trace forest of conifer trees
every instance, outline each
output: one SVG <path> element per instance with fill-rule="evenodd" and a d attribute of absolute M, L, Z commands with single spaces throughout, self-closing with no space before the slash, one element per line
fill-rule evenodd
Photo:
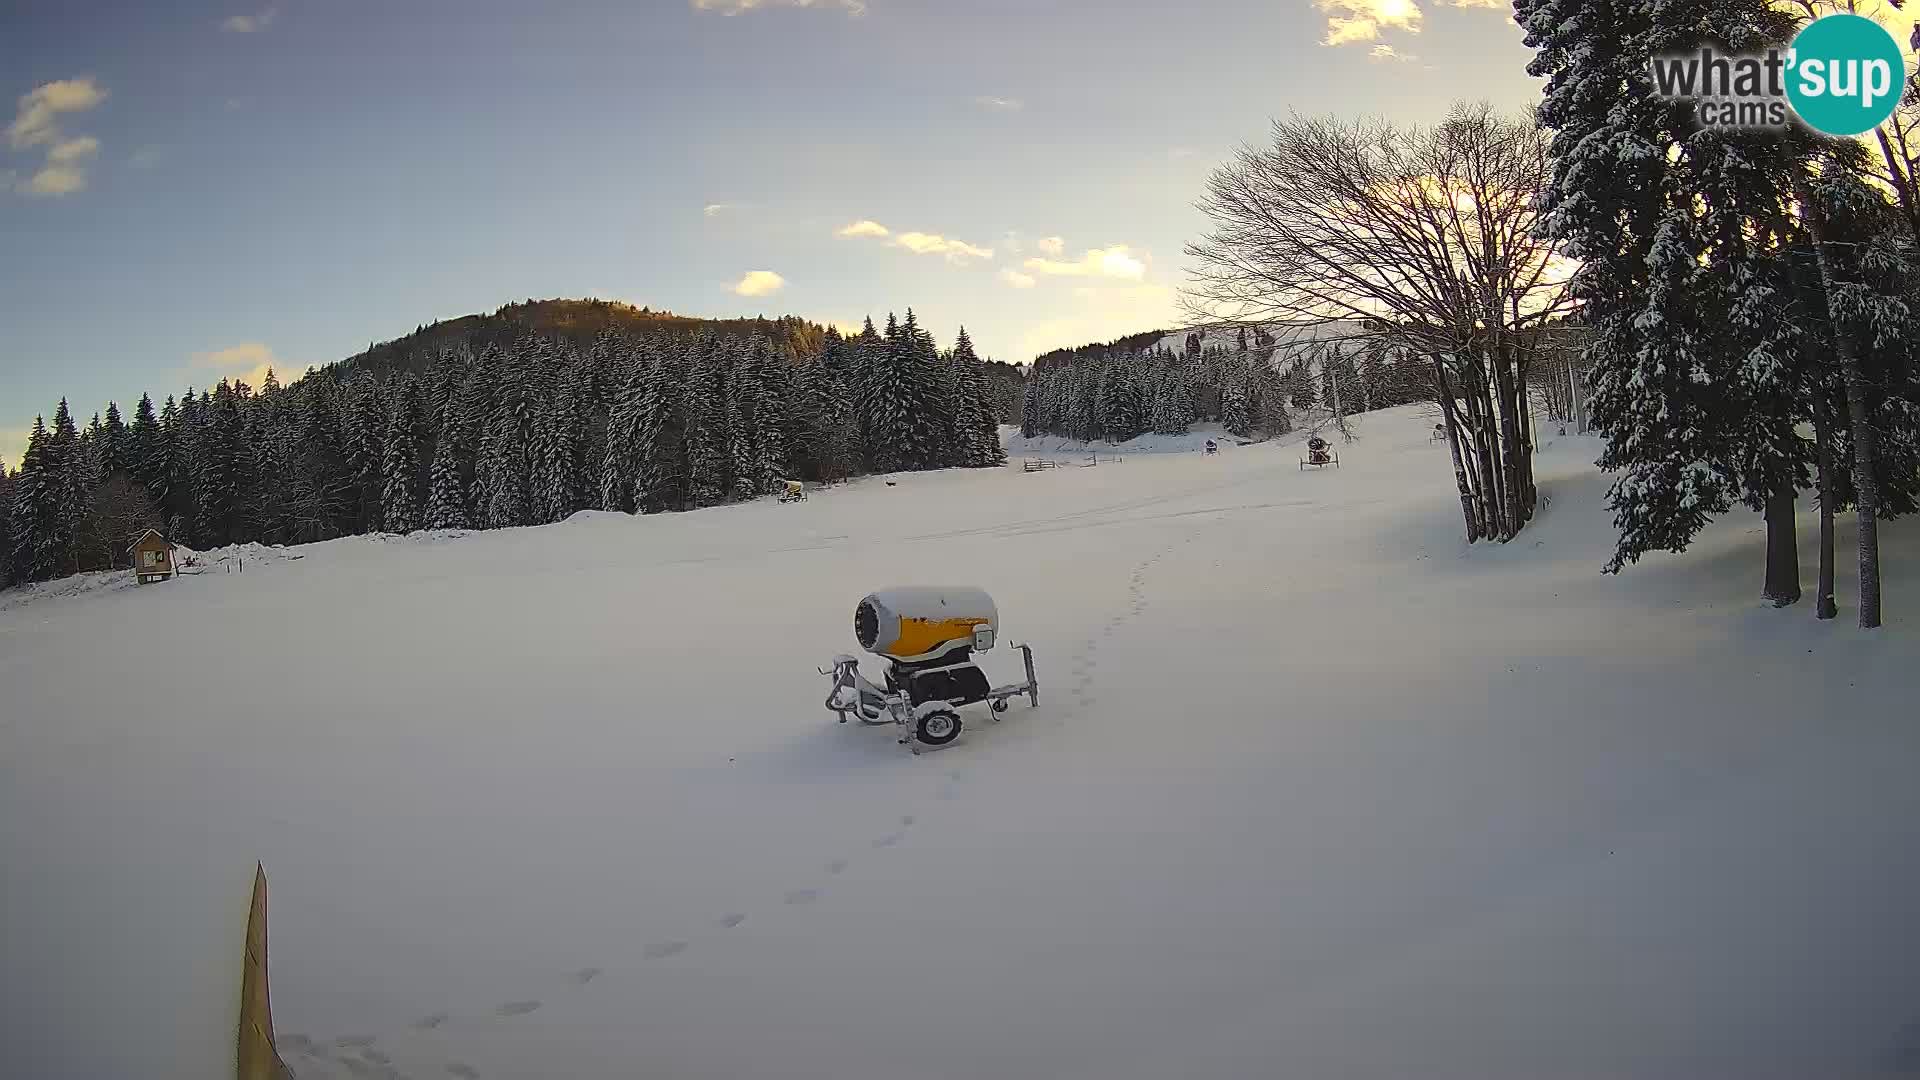
<path fill-rule="evenodd" d="M 36 419 L 20 469 L 0 474 L 0 586 L 126 565 L 126 545 L 149 526 L 197 551 L 238 543 L 292 544 L 373 532 L 500 528 L 560 521 L 584 509 L 648 513 L 691 509 L 762 496 L 788 478 L 830 483 L 865 473 L 1003 464 L 998 425 L 1018 415 L 1019 370 L 979 359 L 963 328 L 953 349 L 942 352 L 910 311 L 849 338 L 827 329 L 816 347 L 770 333 L 607 326 L 588 339 L 533 331 L 444 342 L 416 363 L 375 362 L 363 357 L 318 369 L 283 387 L 270 371 L 258 389 L 233 380 L 155 402 L 143 393 L 129 422 L 113 402 L 82 429 L 63 399 L 49 423 Z"/>
<path fill-rule="evenodd" d="M 1378 335 L 1367 336 L 1357 329 L 1352 340 L 1304 340 L 1282 343 L 1262 328 L 1189 332 L 1178 352 L 1162 345 L 1160 332 L 1038 357 L 1025 387 L 1021 424 L 1023 436 L 1051 435 L 1086 441 L 1124 442 L 1145 434 L 1184 435 L 1193 423 L 1216 422 L 1240 438 L 1269 438 L 1293 431 L 1295 411 L 1323 407 L 1341 417 L 1432 398 L 1431 379 L 1424 365 L 1397 356 Z"/>

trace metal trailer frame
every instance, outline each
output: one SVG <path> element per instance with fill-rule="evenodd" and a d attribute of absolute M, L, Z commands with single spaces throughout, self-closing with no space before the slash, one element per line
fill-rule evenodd
<path fill-rule="evenodd" d="M 830 668 L 818 669 L 820 674 L 833 677 L 834 682 L 824 703 L 828 710 L 837 714 L 842 725 L 855 718 L 867 726 L 896 725 L 904 729 L 898 742 L 909 747 L 915 755 L 921 754 L 923 746 L 941 747 L 952 743 L 925 744 L 919 739 L 920 720 L 927 715 L 944 711 L 954 713 L 953 722 L 959 727 L 958 710 L 966 704 L 984 703 L 989 705 L 997 722 L 1013 697 L 1028 696 L 1030 707 L 1038 706 L 1038 685 L 1031 645 L 1020 643 L 1011 645 L 1023 655 L 1025 681 L 994 687 L 978 702 L 929 701 L 915 707 L 906 691 L 890 692 L 866 679 L 859 669 L 859 658 L 843 653 L 835 657 Z"/>

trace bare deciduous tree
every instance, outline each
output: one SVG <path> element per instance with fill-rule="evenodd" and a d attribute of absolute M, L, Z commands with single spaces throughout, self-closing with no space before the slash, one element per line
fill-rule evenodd
<path fill-rule="evenodd" d="M 1567 311 L 1569 266 L 1552 242 L 1538 237 L 1539 197 L 1548 177 L 1545 137 L 1528 117 L 1504 118 L 1487 105 L 1460 106 L 1433 128 L 1402 128 L 1383 122 L 1294 117 L 1275 122 L 1269 146 L 1245 148 L 1212 175 L 1200 208 L 1213 222 L 1205 239 L 1186 250 L 1198 262 L 1185 295 L 1189 312 L 1199 321 L 1303 329 L 1346 320 L 1373 326 L 1390 346 L 1429 358 L 1453 456 L 1468 538 L 1510 540 L 1533 515 L 1532 432 L 1525 382 L 1544 329 Z"/>

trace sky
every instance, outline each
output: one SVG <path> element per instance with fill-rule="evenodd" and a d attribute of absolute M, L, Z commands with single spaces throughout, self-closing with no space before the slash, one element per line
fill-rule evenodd
<path fill-rule="evenodd" d="M 1183 249 L 1205 226 L 1193 206 L 1212 167 L 1289 111 L 1433 122 L 1457 99 L 1522 109 L 1539 95 L 1504 0 L 344 0 L 0 1 L 0 100 L 15 104 L 0 146 L 0 460 L 16 465 L 30 423 L 67 396 L 81 424 L 114 399 L 130 419 L 134 402 L 276 368 L 282 381 L 428 323 L 531 298 L 594 296 L 702 316 L 794 314 L 843 326 L 909 308 L 946 344 L 964 324 L 982 353 L 1006 361 L 1176 323 Z"/>

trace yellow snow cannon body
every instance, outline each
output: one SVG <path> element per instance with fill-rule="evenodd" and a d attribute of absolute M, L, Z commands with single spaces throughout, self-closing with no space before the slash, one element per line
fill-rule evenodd
<path fill-rule="evenodd" d="M 934 659 L 961 648 L 991 650 L 998 623 L 996 604 L 984 590 L 971 587 L 908 587 L 881 590 L 864 598 L 856 608 L 854 623 L 857 640 L 864 649 L 892 660 L 913 663 Z"/>
<path fill-rule="evenodd" d="M 963 726 L 958 709 L 969 704 L 989 703 L 997 721 L 1012 697 L 1024 695 L 1037 707 L 1038 689 L 1030 645 L 1014 645 L 1023 654 L 1026 681 L 994 688 L 971 654 L 994 648 L 999 630 L 997 607 L 989 594 L 976 587 L 920 587 L 887 588 L 868 595 L 855 607 L 854 628 L 860 647 L 888 661 L 884 687 L 875 685 L 861 676 L 857 658 L 842 654 L 820 674 L 833 676 L 835 684 L 824 704 L 844 722 L 856 717 L 868 724 L 898 723 L 909 730 L 899 740 L 919 753 L 922 746 L 944 746 L 957 739 Z"/>

